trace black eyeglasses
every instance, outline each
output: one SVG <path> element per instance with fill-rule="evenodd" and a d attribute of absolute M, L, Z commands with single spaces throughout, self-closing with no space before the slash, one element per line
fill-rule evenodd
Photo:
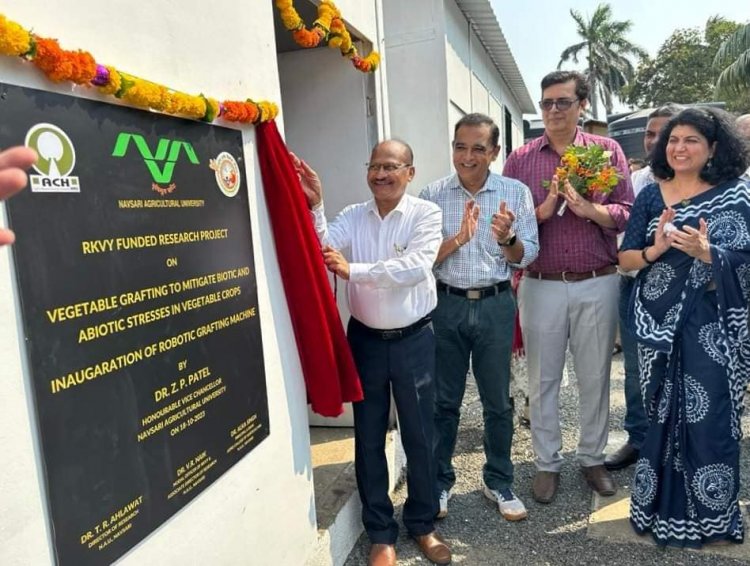
<path fill-rule="evenodd" d="M 578 101 L 578 99 L 559 98 L 561 99 L 544 99 L 539 102 L 540 108 L 547 111 L 551 110 L 554 106 L 561 111 L 565 111 L 571 108 L 574 103 Z"/>
<path fill-rule="evenodd" d="M 391 164 L 371 163 L 367 163 L 366 166 L 368 172 L 377 173 L 382 169 L 385 173 L 392 173 L 400 169 L 404 168 L 411 167 L 411 164 Z"/>

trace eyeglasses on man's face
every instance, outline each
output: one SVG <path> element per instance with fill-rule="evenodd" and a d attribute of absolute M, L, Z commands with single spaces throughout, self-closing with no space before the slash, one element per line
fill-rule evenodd
<path fill-rule="evenodd" d="M 395 172 L 401 169 L 411 167 L 411 164 L 387 163 L 366 163 L 366 167 L 368 172 L 373 173 L 378 173 L 382 169 L 386 173 L 390 174 Z"/>
<path fill-rule="evenodd" d="M 571 108 L 574 103 L 578 102 L 578 99 L 559 98 L 557 99 L 544 99 L 539 102 L 540 108 L 546 111 L 548 111 L 555 107 L 560 111 L 565 111 Z"/>

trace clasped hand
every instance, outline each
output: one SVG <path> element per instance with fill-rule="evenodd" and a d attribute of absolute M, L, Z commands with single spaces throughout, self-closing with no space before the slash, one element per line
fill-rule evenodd
<path fill-rule="evenodd" d="M 681 229 L 675 228 L 665 230 L 666 226 L 671 224 L 675 217 L 675 211 L 669 206 L 661 214 L 656 230 L 654 246 L 660 255 L 671 247 L 679 250 L 694 258 L 700 259 L 706 263 L 711 263 L 710 244 L 706 222 L 703 218 L 699 218 L 699 229 L 684 224 Z"/>
<path fill-rule="evenodd" d="M 562 194 L 566 202 L 569 209 L 577 216 L 581 218 L 591 218 L 593 213 L 594 207 L 593 203 L 589 201 L 577 192 L 570 183 L 568 179 L 565 179 L 563 186 L 564 190 Z"/>

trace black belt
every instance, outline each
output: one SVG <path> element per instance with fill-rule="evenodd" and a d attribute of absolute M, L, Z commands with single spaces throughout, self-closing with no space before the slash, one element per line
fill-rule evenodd
<path fill-rule="evenodd" d="M 505 291 L 510 288 L 510 281 L 502 281 L 494 285 L 482 288 L 468 289 L 463 289 L 450 286 L 438 280 L 437 285 L 437 290 L 444 293 L 463 297 L 472 300 L 479 300 L 488 297 L 497 295 Z"/>
<path fill-rule="evenodd" d="M 609 265 L 595 270 L 580 272 L 562 272 L 544 273 L 526 270 L 523 276 L 535 279 L 544 280 L 561 281 L 567 283 L 584 281 L 589 279 L 613 274 L 617 272 L 617 267 L 614 265 Z"/>
<path fill-rule="evenodd" d="M 380 339 L 386 341 L 402 339 L 412 335 L 416 333 L 426 325 L 431 322 L 431 317 L 428 315 L 408 326 L 402 328 L 392 329 L 376 329 L 365 325 L 358 320 L 352 317 L 352 321 L 361 329 L 367 333 Z"/>

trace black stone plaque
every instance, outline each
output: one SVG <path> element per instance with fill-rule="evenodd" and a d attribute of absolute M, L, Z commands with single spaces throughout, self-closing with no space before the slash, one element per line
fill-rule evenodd
<path fill-rule="evenodd" d="M 242 140 L 239 131 L 74 97 L 0 84 L 0 148 L 26 143 L 41 154 L 27 189 L 7 202 L 9 222 L 18 237 L 12 249 L 20 300 L 25 342 L 36 407 L 53 539 L 58 564 L 79 566 L 112 563 L 196 496 L 269 435 L 268 408 Z"/>

